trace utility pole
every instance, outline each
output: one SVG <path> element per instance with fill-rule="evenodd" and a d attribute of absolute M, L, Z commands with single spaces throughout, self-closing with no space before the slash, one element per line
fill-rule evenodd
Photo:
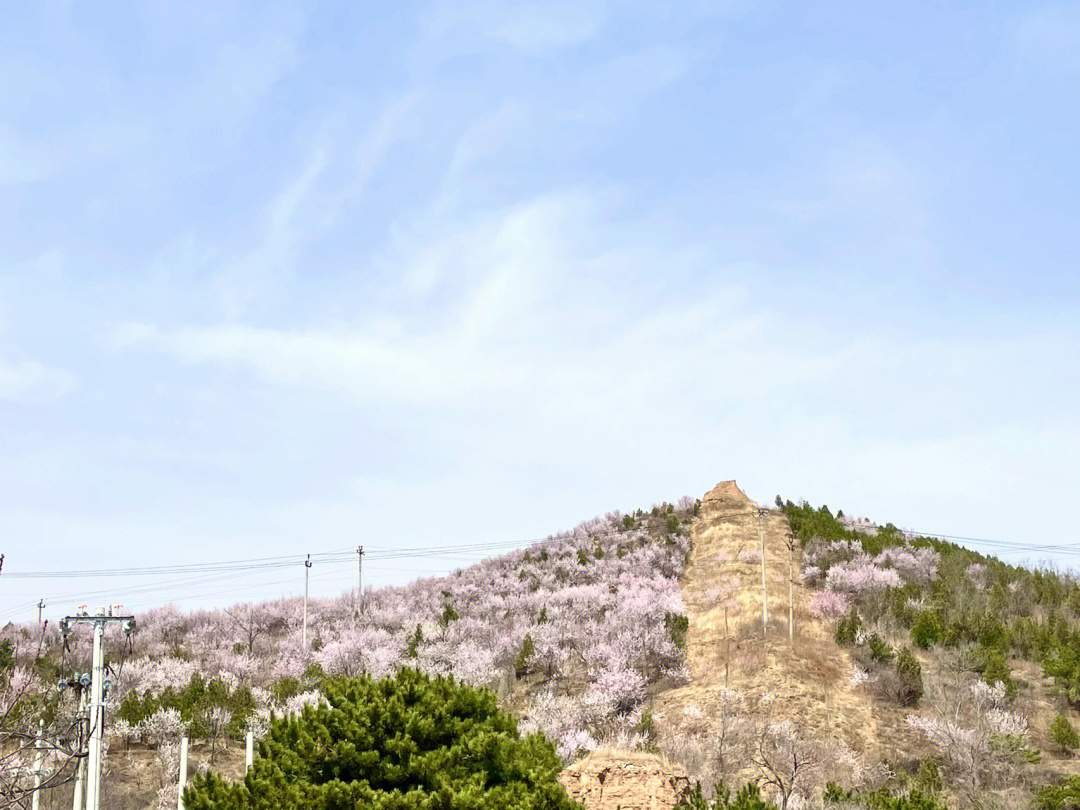
<path fill-rule="evenodd" d="M 184 810 L 183 793 L 186 786 L 187 778 L 189 740 L 187 736 L 184 736 L 181 741 L 178 781 L 178 789 L 177 806 L 178 810 Z"/>
<path fill-rule="evenodd" d="M 788 625 L 789 643 L 793 645 L 794 635 L 794 589 L 793 566 L 795 543 L 794 535 L 789 534 L 787 538 L 787 544 L 789 552 L 789 616 Z"/>
<path fill-rule="evenodd" d="M 364 553 L 364 548 L 361 544 L 357 549 L 358 557 L 358 596 L 362 596 L 363 588 L 362 565 L 362 561 Z"/>
<path fill-rule="evenodd" d="M 113 615 L 112 608 L 98 608 L 93 616 L 85 611 L 77 615 L 64 617 L 60 624 L 61 635 L 65 640 L 75 624 L 90 624 L 93 629 L 93 647 L 90 692 L 90 731 L 87 772 L 86 799 L 86 810 L 100 810 L 102 750 L 104 726 L 104 634 L 106 626 L 111 623 L 119 623 L 129 638 L 135 631 L 135 618 L 129 615 Z"/>
<path fill-rule="evenodd" d="M 97 810 L 100 806 L 100 793 L 102 745 L 104 727 L 104 692 L 103 688 L 104 668 L 104 657 L 103 642 L 105 622 L 95 622 L 93 626 L 93 648 L 91 679 L 90 710 L 90 731 L 88 759 L 87 810 Z"/>
<path fill-rule="evenodd" d="M 85 758 L 79 757 L 78 765 L 76 769 L 75 782 L 73 794 L 72 810 L 84 810 L 83 797 L 83 786 L 85 778 L 86 765 Z"/>
<path fill-rule="evenodd" d="M 302 648 L 307 650 L 307 620 L 308 604 L 309 582 L 309 575 L 312 564 L 310 560 L 310 554 L 308 554 L 305 563 L 305 585 L 303 609 L 302 632 Z"/>
<path fill-rule="evenodd" d="M 32 810 L 39 810 L 40 804 L 41 781 L 44 741 L 44 720 L 40 719 L 38 734 L 35 744 L 34 773 L 32 801 Z"/>
<path fill-rule="evenodd" d="M 731 640 L 728 623 L 728 600 L 725 598 L 724 607 L 724 625 L 725 647 L 724 676 L 724 684 L 726 689 L 728 687 L 729 677 L 729 668 L 731 653 L 730 644 Z"/>
<path fill-rule="evenodd" d="M 758 518 L 759 532 L 761 548 L 761 571 L 762 593 L 762 619 L 763 639 L 767 638 L 768 609 L 768 605 L 766 581 L 766 555 L 764 529 L 764 518 L 766 510 L 759 508 L 757 512 Z"/>
<path fill-rule="evenodd" d="M 83 795 L 86 772 L 86 759 L 80 756 L 76 767 L 75 780 L 73 795 L 72 810 L 84 810 Z M 79 688 L 79 708 L 78 712 L 79 722 L 79 748 L 81 749 L 83 730 L 83 717 L 87 704 L 87 697 L 85 689 Z"/>
<path fill-rule="evenodd" d="M 252 730 L 248 730 L 246 734 L 245 747 L 245 764 L 244 775 L 246 776 L 253 764 L 253 748 L 254 734 Z"/>
<path fill-rule="evenodd" d="M 42 629 L 43 608 L 46 606 L 42 598 L 37 604 L 38 612 L 38 623 L 39 633 Z"/>

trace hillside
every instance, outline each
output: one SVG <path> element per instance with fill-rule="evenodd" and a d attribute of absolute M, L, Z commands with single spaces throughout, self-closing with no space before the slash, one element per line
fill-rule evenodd
<path fill-rule="evenodd" d="M 170 606 L 145 614 L 131 649 L 109 638 L 116 686 L 109 697 L 109 768 L 104 797 L 106 807 L 175 806 L 176 742 L 184 731 L 194 739 L 194 766 L 238 774 L 243 766 L 238 741 L 249 727 L 260 734 L 270 717 L 319 700 L 319 682 L 325 675 L 384 674 L 406 665 L 491 687 L 528 729 L 547 733 L 568 765 L 597 750 L 596 764 L 575 770 L 582 797 L 599 796 L 608 774 L 642 773 L 668 793 L 684 772 L 704 785 L 758 783 L 767 798 L 789 806 L 830 803 L 930 802 L 921 806 L 1027 807 L 1040 794 L 1048 808 L 1068 806 L 1041 789 L 1077 772 L 1067 729 L 1080 701 L 1080 586 L 1069 576 L 1014 567 L 940 540 L 907 536 L 894 528 L 787 501 L 762 509 L 729 480 L 702 497 L 631 514 L 612 513 L 530 547 L 438 578 L 315 602 L 309 609 L 308 650 L 301 643 L 301 603 L 294 599 L 186 614 Z M 6 628 L 2 634 L 10 655 L 4 687 L 23 681 L 57 730 L 71 725 L 73 702 L 48 687 L 62 675 L 84 670 L 88 654 L 85 634 L 63 649 L 54 633 L 37 640 L 27 628 Z M 70 806 L 70 787 L 47 791 L 44 808 Z M 609 786 L 608 795 L 625 805 L 635 789 Z M 768 624 L 762 625 L 762 593 L 768 598 Z"/>
<path fill-rule="evenodd" d="M 1072 757 L 1048 732 L 1057 715 L 1076 725 L 1072 637 L 1063 628 L 1075 626 L 1076 583 L 1055 573 L 1013 567 L 937 539 L 908 537 L 897 530 L 788 502 L 765 510 L 727 481 L 705 495 L 691 534 L 691 560 L 681 585 L 688 618 L 687 655 L 690 682 L 658 695 L 653 708 L 663 750 L 705 781 L 760 782 L 803 802 L 820 797 L 830 781 L 866 794 L 940 788 L 953 806 L 985 806 L 992 790 L 1002 806 L 1029 806 L 1033 790 L 1078 770 Z M 768 612 L 767 633 L 762 624 L 762 539 Z"/>
<path fill-rule="evenodd" d="M 308 604 L 308 650 L 302 644 L 302 602 L 297 599 L 235 605 L 227 609 L 186 613 L 170 606 L 139 615 L 139 629 L 130 648 L 114 633 L 106 638 L 116 685 L 108 699 L 108 740 L 114 772 L 126 775 L 105 785 L 104 801 L 126 807 L 142 807 L 159 788 L 166 805 L 176 770 L 179 737 L 186 731 L 195 741 L 194 762 L 201 768 L 213 757 L 215 766 L 238 773 L 240 752 L 235 743 L 250 727 L 261 733 L 272 713 L 290 712 L 317 698 L 318 684 L 323 675 L 386 674 L 404 665 L 490 687 L 522 717 L 525 730 L 540 729 L 553 739 L 567 762 L 600 746 L 638 747 L 647 743 L 641 725 L 645 697 L 684 677 L 679 579 L 685 570 L 694 502 L 685 498 L 678 507 L 665 504 L 638 515 L 607 514 L 528 548 L 441 577 L 420 579 L 404 587 L 381 588 Z M 86 671 L 90 654 L 88 632 L 73 636 L 65 651 L 54 630 L 37 640 L 28 628 L 7 628 L 4 635 L 27 666 L 42 642 L 40 693 L 57 714 L 56 725 L 69 724 L 75 708 L 72 698 L 57 699 L 52 687 L 60 677 Z"/>

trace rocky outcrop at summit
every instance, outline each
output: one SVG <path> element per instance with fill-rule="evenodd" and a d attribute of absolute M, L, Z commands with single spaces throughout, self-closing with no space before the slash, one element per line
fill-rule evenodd
<path fill-rule="evenodd" d="M 724 509 L 752 507 L 753 503 L 748 497 L 738 486 L 735 480 L 727 480 L 719 483 L 702 497 L 702 503 L 716 508 Z"/>

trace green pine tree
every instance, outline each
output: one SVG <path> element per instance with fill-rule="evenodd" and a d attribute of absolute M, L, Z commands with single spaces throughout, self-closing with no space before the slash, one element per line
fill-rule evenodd
<path fill-rule="evenodd" d="M 512 807 L 527 810 L 580 810 L 555 779 L 562 766 L 551 742 L 539 734 L 521 737 L 514 718 L 499 710 L 494 693 L 445 678 L 432 678 L 407 668 L 381 681 L 367 677 L 329 680 L 324 683 L 325 704 L 305 708 L 299 716 L 275 719 L 259 747 L 255 763 L 241 782 L 229 782 L 212 772 L 194 777 L 184 793 L 187 810 L 340 810 L 363 807 L 372 810 L 499 810 Z"/>
<path fill-rule="evenodd" d="M 1002 683 L 1009 701 L 1015 699 L 1018 692 L 1018 686 L 1012 677 L 1010 668 L 1004 654 L 997 650 L 991 649 L 986 651 L 984 659 L 985 663 L 982 675 L 983 680 L 992 685 Z"/>
<path fill-rule="evenodd" d="M 929 610 L 920 610 L 916 616 L 910 632 L 913 643 L 920 648 L 927 649 L 941 642 L 943 633 L 940 622 L 936 614 Z"/>
<path fill-rule="evenodd" d="M 921 674 L 921 665 L 909 649 L 905 647 L 899 651 L 896 660 L 896 668 L 899 681 L 899 688 L 897 697 L 900 704 L 907 706 L 916 704 L 923 695 L 923 684 Z"/>
<path fill-rule="evenodd" d="M 1060 746 L 1063 751 L 1070 753 L 1080 746 L 1080 737 L 1065 714 L 1059 713 L 1055 718 L 1051 725 L 1049 730 L 1051 738 Z"/>
<path fill-rule="evenodd" d="M 521 678 L 530 672 L 532 659 L 535 653 L 535 646 L 530 636 L 526 635 L 515 661 L 515 671 L 516 677 Z"/>

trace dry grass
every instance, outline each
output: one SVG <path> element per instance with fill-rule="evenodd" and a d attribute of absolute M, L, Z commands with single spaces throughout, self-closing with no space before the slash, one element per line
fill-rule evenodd
<path fill-rule="evenodd" d="M 587 758 L 590 762 L 603 761 L 612 761 L 637 765 L 650 765 L 659 764 L 663 769 L 676 773 L 682 769 L 682 764 L 661 754 L 657 754 L 624 748 L 602 746 L 589 754 Z"/>
<path fill-rule="evenodd" d="M 157 807 L 157 795 L 162 776 L 155 751 L 142 746 L 133 746 L 128 749 L 114 748 L 110 750 L 105 762 L 107 768 L 102 785 L 102 810 L 149 810 Z M 234 742 L 226 749 L 219 747 L 212 770 L 231 779 L 239 778 L 243 772 L 243 753 L 242 744 Z M 41 810 L 69 810 L 72 806 L 72 787 L 70 783 L 42 792 Z M 209 759 L 209 745 L 193 744 L 189 753 L 189 777 L 205 766 Z M 175 793 L 173 793 L 170 808 L 175 808 Z M 170 777 L 174 783 L 177 775 L 173 773 Z"/>

